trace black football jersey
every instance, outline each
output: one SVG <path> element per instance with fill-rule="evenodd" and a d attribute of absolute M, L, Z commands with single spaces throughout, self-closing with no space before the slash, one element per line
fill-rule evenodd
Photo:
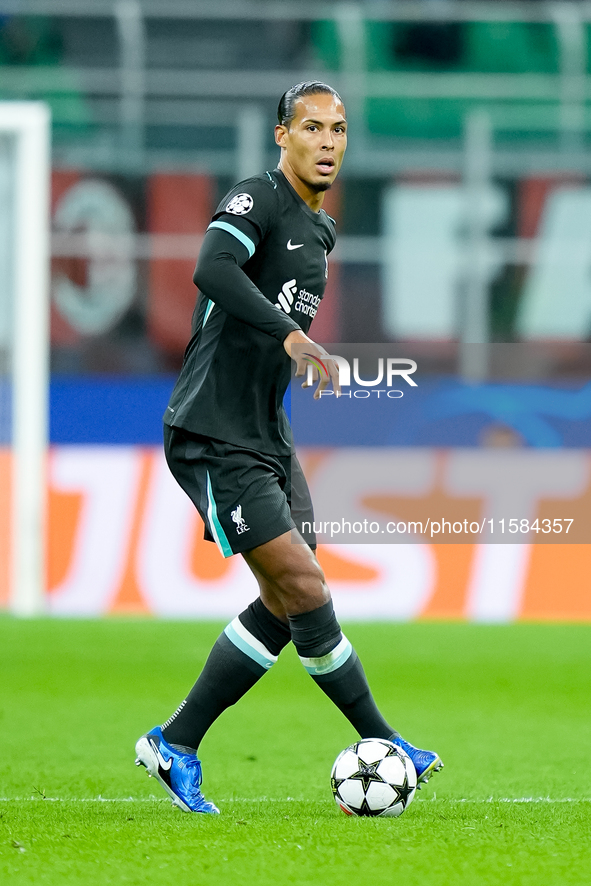
<path fill-rule="evenodd" d="M 221 202 L 207 231 L 196 273 L 200 270 L 210 230 L 225 232 L 224 243 L 235 249 L 232 269 L 235 274 L 237 260 L 248 280 L 240 273 L 232 286 L 221 272 L 215 273 L 215 261 L 205 260 L 205 271 L 197 278 L 201 291 L 193 317 L 192 335 L 185 353 L 183 366 L 164 417 L 166 423 L 195 433 L 269 454 L 285 455 L 291 451 L 291 432 L 282 402 L 291 377 L 291 361 L 281 344 L 290 331 L 298 328 L 307 333 L 323 297 L 328 273 L 327 256 L 335 245 L 335 222 L 322 210 L 314 212 L 296 193 L 279 168 L 238 183 Z"/>

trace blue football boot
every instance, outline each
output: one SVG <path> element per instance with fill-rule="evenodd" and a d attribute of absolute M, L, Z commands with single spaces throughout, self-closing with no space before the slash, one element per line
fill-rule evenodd
<path fill-rule="evenodd" d="M 429 780 L 434 773 L 440 771 L 444 765 L 439 756 L 436 752 L 416 748 L 400 736 L 397 735 L 390 738 L 391 742 L 405 751 L 412 761 L 415 767 L 417 774 L 417 785 L 418 789 Z"/>
<path fill-rule="evenodd" d="M 135 748 L 137 757 L 135 762 L 137 766 L 143 765 L 147 770 L 149 776 L 157 779 L 172 799 L 174 804 L 186 812 L 193 812 L 219 814 L 218 808 L 203 797 L 200 788 L 202 781 L 201 764 L 195 754 L 181 753 L 169 745 L 162 736 L 161 728 L 157 726 L 137 741 Z"/>

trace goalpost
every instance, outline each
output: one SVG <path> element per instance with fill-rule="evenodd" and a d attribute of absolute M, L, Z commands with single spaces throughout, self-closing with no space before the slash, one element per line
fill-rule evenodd
<path fill-rule="evenodd" d="M 18 616 L 33 616 L 44 612 L 46 479 L 45 467 L 48 438 L 49 318 L 49 266 L 50 114 L 48 106 L 40 102 L 0 102 L 0 279 L 0 369 L 5 397 L 2 437 L 10 452 L 7 462 L 10 474 L 5 485 L 10 491 L 10 514 L 3 524 L 11 526 L 5 551 L 7 556 L 8 600 L 10 611 Z"/>

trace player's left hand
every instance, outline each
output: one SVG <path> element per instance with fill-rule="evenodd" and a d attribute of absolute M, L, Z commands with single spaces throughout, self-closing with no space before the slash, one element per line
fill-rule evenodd
<path fill-rule="evenodd" d="M 306 388 L 318 382 L 314 395 L 314 399 L 320 399 L 322 393 L 331 382 L 335 396 L 339 397 L 341 393 L 338 364 L 321 345 L 316 343 L 302 332 L 293 330 L 286 338 L 283 343 L 285 350 L 296 364 L 296 377 L 306 376 L 301 387 Z"/>

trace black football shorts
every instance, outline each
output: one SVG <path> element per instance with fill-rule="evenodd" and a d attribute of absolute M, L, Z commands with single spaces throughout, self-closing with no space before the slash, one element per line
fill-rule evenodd
<path fill-rule="evenodd" d="M 164 425 L 164 446 L 167 462 L 174 477 L 193 502 L 205 524 L 205 539 L 216 543 L 224 557 L 250 550 L 294 529 L 298 529 L 304 540 L 312 549 L 316 549 L 316 538 L 312 532 L 302 533 L 302 522 L 313 526 L 313 511 L 308 487 L 300 465 L 295 456 L 273 456 L 194 434 L 179 428 Z"/>

